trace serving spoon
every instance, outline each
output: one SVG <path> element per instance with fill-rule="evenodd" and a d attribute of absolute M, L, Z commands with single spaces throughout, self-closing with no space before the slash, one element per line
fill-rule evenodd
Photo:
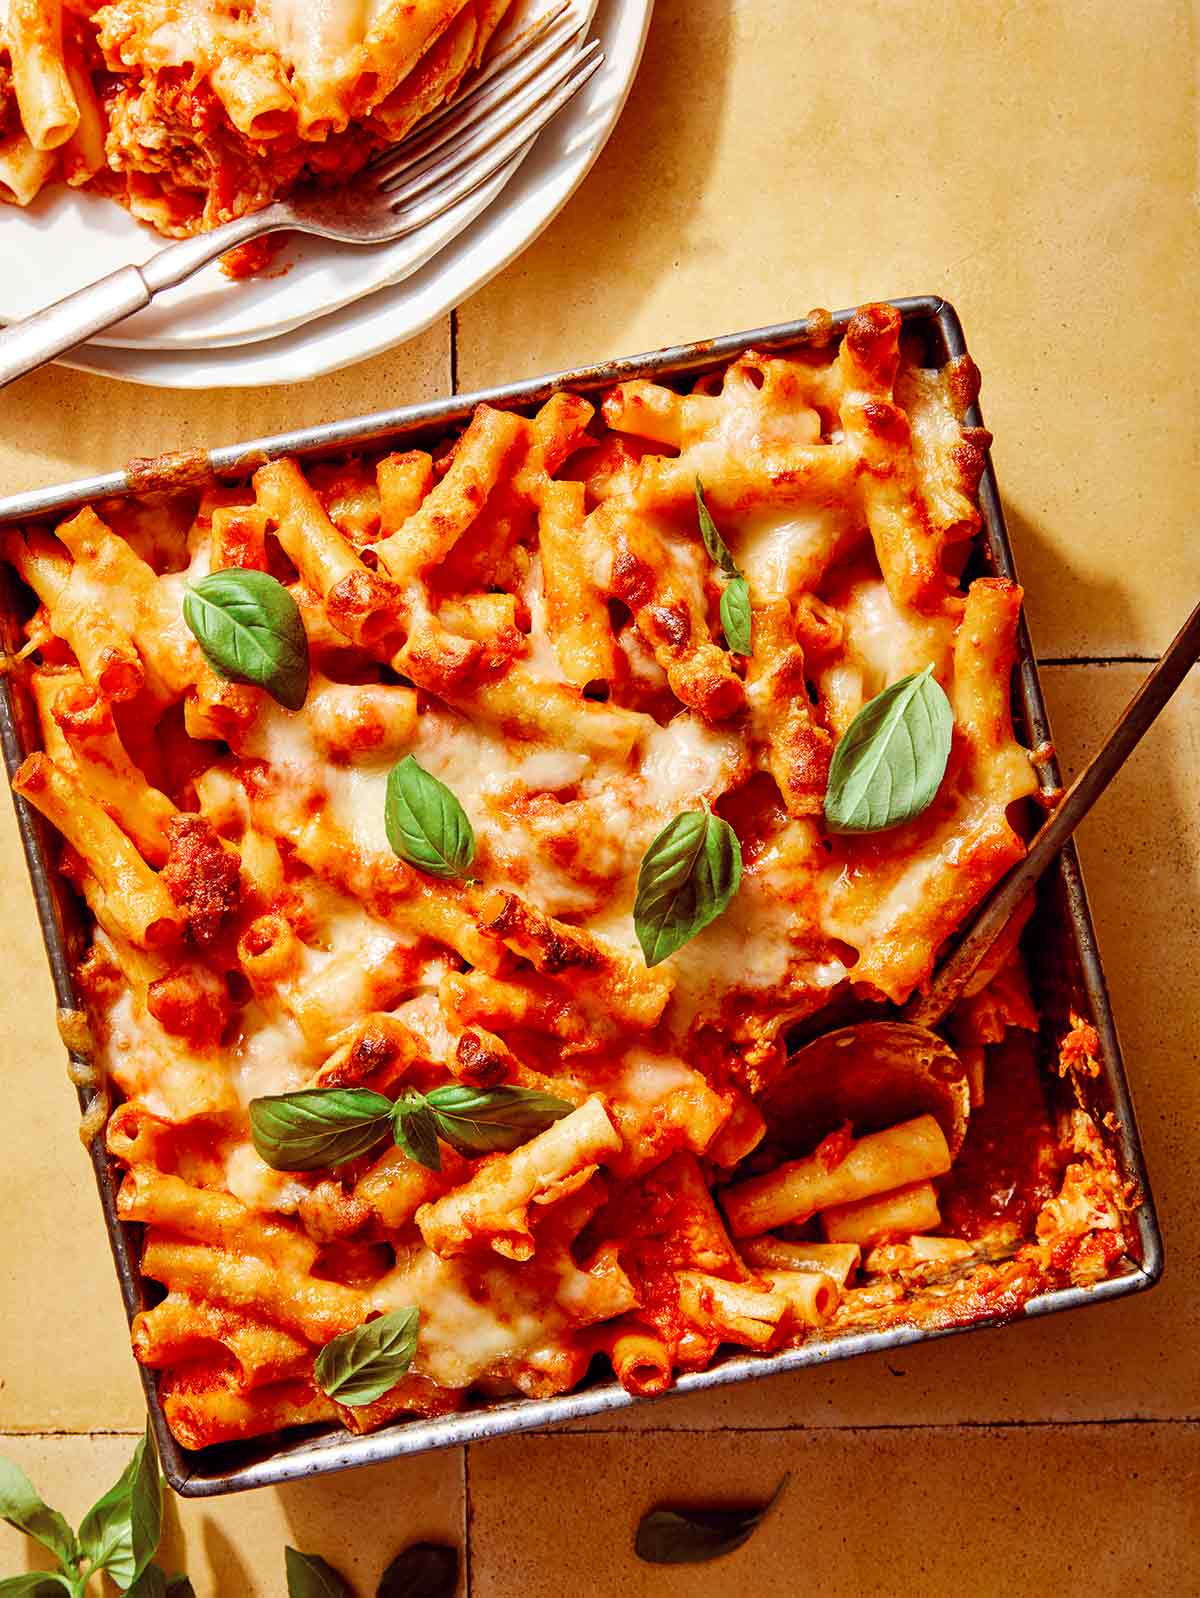
<path fill-rule="evenodd" d="M 968 923 L 955 949 L 937 970 L 927 991 L 914 996 L 895 1019 L 873 1019 L 844 1026 L 817 1036 L 793 1053 L 757 1103 L 775 1132 L 789 1141 L 789 1127 L 825 1128 L 866 1115 L 896 1119 L 927 1111 L 940 1121 L 953 1155 L 964 1137 L 970 1108 L 965 1069 L 952 1047 L 934 1030 L 959 998 L 1013 916 L 1166 705 L 1200 655 L 1200 608 L 1198 604 L 1089 763 L 1084 767 L 1034 837 L 1023 859 L 1010 870 Z"/>

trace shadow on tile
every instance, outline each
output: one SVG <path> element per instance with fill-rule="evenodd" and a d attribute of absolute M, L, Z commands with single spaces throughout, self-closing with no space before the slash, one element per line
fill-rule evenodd
<path fill-rule="evenodd" d="M 244 1557 L 242 1551 L 218 1522 L 219 1510 L 204 1515 L 200 1526 L 205 1555 L 212 1577 L 215 1591 L 221 1593 L 249 1593 L 255 1590 L 254 1576 Z M 270 1569 L 270 1557 L 265 1549 L 255 1549 L 255 1560 L 260 1576 Z M 284 1552 L 281 1545 L 276 1556 L 281 1589 L 283 1585 Z"/>
<path fill-rule="evenodd" d="M 1134 1587 L 1146 1598 L 1171 1598 L 1200 1590 L 1200 1551 L 1195 1538 L 1195 1482 L 1200 1463 L 1200 1426 L 1138 1425 L 908 1431 L 904 1429 L 782 1434 L 730 1433 L 708 1437 L 536 1437 L 471 1447 L 472 1598 L 539 1598 L 616 1593 L 633 1598 L 723 1598 L 732 1594 L 787 1598 L 814 1588 L 827 1598 L 957 1598 L 965 1594 L 1012 1598 L 1049 1590 L 1063 1598 L 1120 1598 Z M 666 1567 L 643 1565 L 633 1554 L 633 1539 L 640 1515 L 656 1505 L 763 1503 L 786 1471 L 793 1477 L 784 1498 L 743 1549 L 710 1564 Z"/>
<path fill-rule="evenodd" d="M 1082 563 L 1070 564 L 1064 559 L 1062 547 L 1042 529 L 1035 517 L 1002 493 L 1003 510 L 1018 574 L 1025 591 L 1025 611 L 1036 654 L 1055 658 L 1088 656 L 1091 619 L 1103 614 L 1110 635 L 1133 642 L 1138 637 L 1137 616 L 1128 584 L 1117 572 L 1110 577 Z M 1056 639 L 1053 649 L 1045 640 Z"/>
<path fill-rule="evenodd" d="M 357 1594 L 374 1593 L 384 1569 L 397 1554 L 416 1541 L 428 1540 L 465 1548 L 466 1518 L 462 1450 L 443 1450 L 277 1488 L 271 1491 L 289 1543 L 303 1551 L 320 1555 L 342 1573 Z M 281 1543 L 279 1557 L 282 1572 L 283 1550 Z"/>

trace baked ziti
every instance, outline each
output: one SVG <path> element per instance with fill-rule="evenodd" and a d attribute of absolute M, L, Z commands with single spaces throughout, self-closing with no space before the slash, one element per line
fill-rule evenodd
<path fill-rule="evenodd" d="M 1049 1112 L 1034 1059 L 1038 1018 L 1014 925 L 948 1021 L 958 1062 L 942 1103 L 869 1084 L 849 1057 L 786 1130 L 768 1111 L 792 1031 L 837 1026 L 852 1006 L 900 1004 L 926 983 L 943 943 L 1023 850 L 1021 810 L 1037 784 L 1009 711 L 1020 589 L 992 575 L 966 580 L 988 435 L 963 424 L 978 381 L 967 357 L 930 370 L 889 305 L 857 312 L 846 333 L 779 356 L 747 353 L 686 389 L 631 379 L 592 402 L 561 390 L 530 416 L 482 405 L 457 435 L 377 457 L 267 461 L 244 483 L 91 504 L 61 523 L 2 534 L 27 601 L 24 646 L 8 660 L 36 703 L 45 748 L 24 760 L 13 785 L 62 834 L 61 870 L 89 907 L 92 932 L 76 978 L 87 1012 L 70 1029 L 97 1091 L 85 1123 L 123 1169 L 118 1213 L 143 1226 L 142 1273 L 155 1285 L 131 1332 L 137 1359 L 159 1370 L 166 1419 L 186 1448 L 337 1418 L 356 1431 L 505 1394 L 556 1395 L 604 1360 L 629 1392 L 654 1395 L 730 1346 L 768 1352 L 866 1325 L 955 1323 L 1011 1312 L 1047 1285 L 1103 1278 L 1123 1251 L 1127 1193 L 1089 1118 Z M 1085 1070 L 1098 1044 L 1080 1021 L 1064 1058 Z"/>
<path fill-rule="evenodd" d="M 301 181 L 343 181 L 381 148 L 396 143 L 420 120 L 454 97 L 465 75 L 477 67 L 513 0 L 145 0 L 0 0 L 0 199 L 25 206 L 52 180 L 107 193 L 166 236 L 185 236 L 261 207 Z"/>

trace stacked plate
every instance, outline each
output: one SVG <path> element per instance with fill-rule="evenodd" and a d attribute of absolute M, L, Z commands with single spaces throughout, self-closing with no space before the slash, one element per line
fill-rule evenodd
<path fill-rule="evenodd" d="M 495 177 L 425 229 L 387 245 L 357 248 L 293 234 L 266 274 L 234 283 L 214 265 L 71 355 L 68 365 L 141 383 L 182 389 L 283 384 L 312 378 L 393 347 L 428 327 L 497 273 L 538 235 L 583 179 L 616 124 L 640 60 L 654 0 L 571 0 L 569 11 L 578 23 L 592 22 L 579 39 L 598 38 L 606 57 L 603 66 L 551 124 Z M 0 205 L 0 321 L 17 320 L 100 275 L 151 256 L 164 242 L 107 200 L 57 186 L 26 211 Z M 519 0 L 493 47 L 497 50 L 549 8 L 549 0 Z"/>

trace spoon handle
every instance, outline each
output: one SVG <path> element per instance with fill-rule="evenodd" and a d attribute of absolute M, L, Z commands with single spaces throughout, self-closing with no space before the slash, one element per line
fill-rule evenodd
<path fill-rule="evenodd" d="M 1020 903 L 1056 857 L 1184 679 L 1200 654 L 1200 608 L 1198 604 L 1158 663 L 1133 697 L 1104 743 L 1068 789 L 1055 810 L 1038 831 L 1024 857 L 983 903 L 955 949 L 936 972 L 929 990 L 911 1000 L 902 1013 L 904 1020 L 928 1027 L 935 1027 L 954 1003 Z"/>

